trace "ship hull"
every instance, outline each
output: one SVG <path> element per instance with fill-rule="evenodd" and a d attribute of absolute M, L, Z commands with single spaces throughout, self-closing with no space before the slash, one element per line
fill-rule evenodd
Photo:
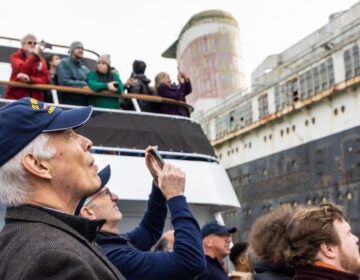
<path fill-rule="evenodd" d="M 227 171 L 242 208 L 224 212 L 224 219 L 227 224 L 232 224 L 242 229 L 234 240 L 247 240 L 248 233 L 252 224 L 259 216 L 268 212 L 276 206 L 286 203 L 296 206 L 302 204 L 313 205 L 325 202 L 333 202 L 342 206 L 355 234 L 360 235 L 359 204 L 360 170 L 360 125 L 350 129 L 316 140 L 264 157 L 228 168 Z"/>

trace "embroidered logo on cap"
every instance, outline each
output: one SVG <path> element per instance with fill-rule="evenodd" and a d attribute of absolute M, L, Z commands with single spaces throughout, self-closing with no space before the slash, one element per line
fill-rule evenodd
<path fill-rule="evenodd" d="M 39 105 L 38 100 L 37 100 L 33 98 L 31 98 L 30 101 L 32 108 L 36 110 L 40 110 L 41 109 Z M 43 103 L 43 109 L 47 111 L 50 114 L 54 111 L 56 107 L 52 106 L 48 105 L 50 104 Z"/>

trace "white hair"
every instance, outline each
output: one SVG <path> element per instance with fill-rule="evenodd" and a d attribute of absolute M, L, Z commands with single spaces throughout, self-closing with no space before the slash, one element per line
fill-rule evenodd
<path fill-rule="evenodd" d="M 39 135 L 7 162 L 0 167 L 0 203 L 6 207 L 13 206 L 17 206 L 25 203 L 27 199 L 29 191 L 31 187 L 25 170 L 22 164 L 22 157 L 27 153 L 32 153 L 35 158 L 47 160 L 51 159 L 56 154 L 56 148 L 47 144 L 49 137 L 45 132 Z"/>
<path fill-rule="evenodd" d="M 32 40 L 36 42 L 37 40 L 35 35 L 31 34 L 26 34 L 21 40 L 21 44 L 24 45 L 26 44 L 28 40 Z"/>

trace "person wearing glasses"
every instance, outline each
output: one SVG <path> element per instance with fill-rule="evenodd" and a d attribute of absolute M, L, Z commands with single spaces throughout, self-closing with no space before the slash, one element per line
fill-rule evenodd
<path fill-rule="evenodd" d="M 12 70 L 10 78 L 10 81 L 22 82 L 24 83 L 49 84 L 50 80 L 46 63 L 41 54 L 41 47 L 42 43 L 38 43 L 34 34 L 26 34 L 21 41 L 21 48 L 16 51 L 15 53 L 11 54 L 10 59 Z M 31 97 L 40 101 L 44 100 L 44 90 L 7 86 L 5 94 L 5 98 L 17 100 L 24 97 Z"/>
<path fill-rule="evenodd" d="M 106 185 L 111 173 L 109 165 L 99 172 L 99 176 L 102 180 L 102 185 L 97 192 L 81 201 L 78 206 L 75 214 L 80 213 L 80 216 L 91 220 L 106 219 L 106 223 L 102 227 L 97 236 L 96 241 L 108 258 L 127 280 L 168 279 L 177 280 L 190 279 L 205 270 L 206 263 L 202 245 L 202 240 L 199 225 L 191 212 L 184 196 L 185 180 L 185 172 L 169 163 L 165 163 L 162 171 L 149 152 L 152 147 L 148 147 L 145 151 L 145 159 L 147 167 L 154 178 L 146 212 L 138 226 L 133 230 L 125 234 L 120 234 L 118 229 L 122 216 L 117 204 L 118 196 L 110 191 Z M 175 235 L 173 250 L 166 252 L 155 252 L 149 251 L 161 236 L 167 214 L 167 206 L 171 214 Z"/>
<path fill-rule="evenodd" d="M 229 278 L 224 268 L 224 260 L 230 253 L 230 245 L 232 241 L 232 237 L 231 234 L 237 232 L 237 228 L 224 225 L 221 224 L 216 221 L 209 221 L 201 228 L 201 232 L 203 240 L 203 246 L 206 258 L 207 266 L 203 273 L 194 278 L 196 280 L 228 280 Z"/>

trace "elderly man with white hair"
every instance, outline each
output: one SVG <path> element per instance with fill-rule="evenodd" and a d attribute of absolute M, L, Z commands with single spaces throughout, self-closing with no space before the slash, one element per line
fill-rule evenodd
<path fill-rule="evenodd" d="M 91 107 L 64 110 L 41 102 L 32 98 L 23 98 L 0 108 L 0 203 L 6 206 L 5 225 L 0 234 L 0 279 L 125 279 L 93 243 L 99 228 L 104 224 L 103 220 L 90 221 L 73 215 L 76 207 L 83 196 L 91 194 L 99 188 L 101 181 L 97 173 L 98 169 L 90 152 L 92 141 L 74 131 L 90 118 L 92 111 Z"/>

